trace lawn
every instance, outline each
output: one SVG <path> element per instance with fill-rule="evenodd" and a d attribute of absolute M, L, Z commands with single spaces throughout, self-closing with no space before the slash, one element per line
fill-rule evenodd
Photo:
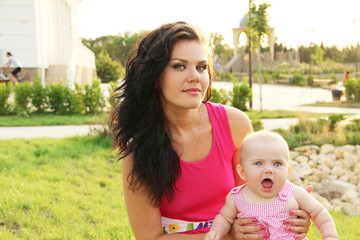
<path fill-rule="evenodd" d="M 120 165 L 112 149 L 112 139 L 101 134 L 96 136 L 76 137 L 61 139 L 42 138 L 30 140 L 22 139 L 0 140 L 1 147 L 0 158 L 0 239 L 8 240 L 17 239 L 134 239 L 126 214 L 122 193 L 122 187 Z M 360 239 L 360 217 L 348 217 L 341 213 L 332 213 L 341 239 L 346 240 Z M 312 228 L 308 237 L 313 240 L 321 239 L 316 229 Z"/>
<path fill-rule="evenodd" d="M 34 113 L 28 116 L 14 115 L 0 116 L 0 126 L 3 127 L 29 126 L 43 126 L 66 125 L 78 125 L 99 124 L 103 124 L 107 123 L 108 117 L 108 113 L 90 114 L 78 114 L 62 115 L 58 115 L 51 113 L 46 113 L 38 114 Z"/>
<path fill-rule="evenodd" d="M 0 165 L 0 239 L 127 239 L 131 239 L 132 235 L 126 215 L 122 194 L 122 186 L 120 170 L 120 165 L 111 149 L 112 144 L 111 139 L 101 136 L 93 136 L 69 138 L 58 140 L 45 138 L 30 140 L 17 139 L 11 140 L 1 140 Z"/>
<path fill-rule="evenodd" d="M 45 113 L 39 114 L 33 113 L 28 116 L 14 115 L 0 116 L 0 127 L 32 126 L 38 126 L 69 125 L 77 125 L 100 124 L 106 124 L 108 121 L 109 113 L 100 113 L 95 115 L 91 114 L 80 114 L 62 115 L 58 115 L 51 113 Z M 282 110 L 264 110 L 262 114 L 256 110 L 251 110 L 246 112 L 245 112 L 251 119 L 255 118 L 259 119 L 274 118 L 296 118 L 299 114 L 298 112 Z M 304 113 L 304 117 L 317 117 L 326 116 L 330 114 L 308 113 Z"/>

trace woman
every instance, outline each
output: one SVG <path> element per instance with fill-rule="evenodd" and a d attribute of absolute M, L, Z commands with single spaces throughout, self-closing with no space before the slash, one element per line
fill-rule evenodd
<path fill-rule="evenodd" d="M 5 69 L 10 67 L 12 63 L 15 69 L 10 73 L 8 75 L 10 83 L 11 81 L 14 84 L 18 84 L 18 79 L 17 81 L 16 76 L 22 69 L 21 62 L 14 58 L 14 56 L 9 52 L 8 51 L 6 55 L 9 59 L 8 62 L 2 67 L 1 68 L 1 69 Z"/>
<path fill-rule="evenodd" d="M 204 35 L 198 28 L 184 22 L 177 22 L 164 25 L 154 30 L 141 41 L 134 56 L 130 58 L 126 68 L 126 74 L 122 85 L 117 89 L 121 103 L 112 113 L 112 128 L 115 134 L 115 145 L 120 151 L 122 163 L 123 188 L 128 216 L 136 239 L 203 239 L 217 213 L 225 202 L 226 195 L 231 188 L 242 183 L 233 169 L 239 158 L 239 151 L 244 137 L 252 131 L 251 123 L 244 113 L 234 108 L 207 102 L 211 95 L 212 63 L 212 53 Z M 259 224 L 244 226 L 256 223 L 256 219 L 237 219 L 227 237 L 229 239 L 245 239 L 251 237 L 249 232 L 255 232 L 252 239 L 264 239 L 263 235 L 255 233 L 262 228 Z M 294 212 L 301 219 L 289 219 L 294 231 L 301 232 L 300 237 L 304 237 L 309 226 L 298 226 L 309 222 L 309 217 L 303 210 Z"/>

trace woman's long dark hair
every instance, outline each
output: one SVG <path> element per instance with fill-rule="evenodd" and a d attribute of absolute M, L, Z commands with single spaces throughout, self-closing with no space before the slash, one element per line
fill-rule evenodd
<path fill-rule="evenodd" d="M 111 116 L 112 131 L 115 133 L 115 146 L 120 152 L 120 160 L 132 153 L 133 157 L 133 168 L 128 178 L 132 190 L 138 189 L 142 186 L 144 186 L 154 206 L 159 206 L 163 195 L 169 200 L 174 196 L 174 190 L 176 181 L 180 174 L 180 161 L 179 157 L 172 147 L 168 132 L 168 125 L 161 104 L 161 91 L 158 87 L 158 78 L 168 64 L 173 46 L 179 40 L 185 39 L 200 41 L 208 50 L 208 69 L 210 81 L 209 87 L 206 94 L 205 100 L 208 100 L 211 96 L 212 62 L 212 55 L 207 40 L 198 28 L 184 22 L 174 22 L 176 23 L 165 24 L 151 32 L 141 41 L 137 49 L 128 60 L 126 67 L 126 73 L 121 85 L 116 90 L 120 104 L 113 109 Z"/>

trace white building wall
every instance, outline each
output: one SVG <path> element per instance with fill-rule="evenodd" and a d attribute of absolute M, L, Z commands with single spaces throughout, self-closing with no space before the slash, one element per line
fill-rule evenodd
<path fill-rule="evenodd" d="M 57 81 L 62 78 L 65 81 L 69 80 L 70 85 L 76 81 L 81 83 L 85 83 L 92 80 L 84 80 L 84 76 L 94 78 L 95 62 L 95 54 L 82 45 L 78 29 L 77 14 L 77 7 L 81 0 L 0 0 L 0 65 L 3 65 L 8 60 L 5 55 L 7 51 L 12 52 L 15 57 L 20 60 L 24 68 L 32 68 L 46 71 L 47 83 L 51 79 Z M 81 69 L 81 73 L 76 73 L 77 69 Z"/>
<path fill-rule="evenodd" d="M 37 49 L 36 39 L 34 3 L 34 0 L 0 0 L 0 65 L 4 64 L 9 60 L 5 57 L 6 52 L 11 52 L 15 57 L 21 61 L 22 65 L 30 68 L 38 66 Z"/>

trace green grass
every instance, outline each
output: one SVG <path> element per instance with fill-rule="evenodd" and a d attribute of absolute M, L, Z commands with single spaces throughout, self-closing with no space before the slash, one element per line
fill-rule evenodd
<path fill-rule="evenodd" d="M 57 125 L 77 125 L 98 124 L 102 124 L 107 123 L 108 113 L 100 113 L 95 115 L 91 114 L 80 114 L 62 115 L 58 115 L 50 113 L 44 113 L 42 114 L 32 114 L 29 116 L 12 115 L 4 116 L 0 116 L 0 126 L 6 127 L 13 126 L 43 126 L 48 125 L 46 126 Z"/>
<path fill-rule="evenodd" d="M 257 119 L 262 119 L 281 118 L 297 118 L 299 115 L 300 114 L 305 117 L 322 117 L 327 116 L 330 114 L 322 113 L 311 113 L 301 112 L 282 110 L 263 110 L 263 112 L 261 114 L 260 111 L 254 110 L 250 110 L 245 112 L 251 120 L 252 119 L 256 118 Z"/>
<path fill-rule="evenodd" d="M 325 107 L 330 107 L 347 108 L 360 108 L 360 102 L 356 102 L 340 101 L 334 101 L 332 102 L 320 102 L 312 104 L 302 105 L 304 106 L 308 106 Z"/>
<path fill-rule="evenodd" d="M 122 187 L 120 165 L 111 149 L 112 139 L 100 136 L 93 136 L 68 138 L 59 140 L 43 138 L 31 140 L 20 139 L 12 140 L 1 140 L 0 167 L 0 239 L 128 239 L 132 239 L 133 237 L 127 218 L 122 193 Z"/>
<path fill-rule="evenodd" d="M 109 137 L 97 136 L 76 137 L 63 139 L 40 138 L 31 140 L 22 139 L 0 140 L 1 149 L 0 158 L 0 240 L 26 239 L 134 239 L 127 217 L 123 198 L 120 166 L 112 149 L 112 141 Z M 338 212 L 332 212 L 341 239 L 346 240 L 360 239 L 360 216 L 347 216 Z M 321 239 L 317 230 L 312 225 L 308 238 L 314 240 Z"/>
<path fill-rule="evenodd" d="M 351 240 L 360 239 L 360 230 L 359 226 L 360 222 L 360 216 L 346 216 L 345 214 L 338 212 L 330 212 L 335 222 L 336 227 L 338 235 L 338 238 L 342 240 Z M 311 240 L 322 240 L 321 235 L 320 233 L 313 224 L 310 226 L 310 230 L 308 234 L 308 238 Z"/>

